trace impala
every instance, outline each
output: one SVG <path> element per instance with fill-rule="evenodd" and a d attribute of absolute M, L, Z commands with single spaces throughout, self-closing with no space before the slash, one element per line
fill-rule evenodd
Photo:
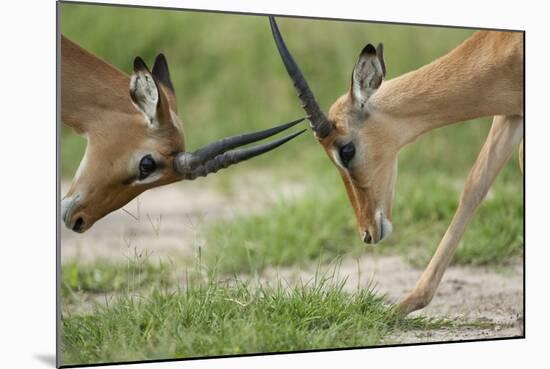
<path fill-rule="evenodd" d="M 490 131 L 478 157 L 468 176 L 456 212 L 435 253 L 410 294 L 397 305 L 398 310 L 406 314 L 429 304 L 473 214 L 484 198 L 497 175 L 520 142 L 520 168 L 523 174 L 523 38 L 521 33 L 480 31 L 476 33 L 448 54 L 414 71 L 384 82 L 386 71 L 382 43 L 375 47 L 368 43 L 361 52 L 352 73 L 349 90 L 335 101 L 327 115 L 323 113 L 298 66 L 285 45 L 274 18 L 270 17 L 271 29 L 280 55 L 297 91 L 317 139 L 340 173 L 356 217 L 361 237 L 364 242 L 376 244 L 388 236 L 392 230 L 392 205 L 397 172 L 397 157 L 399 150 L 423 134 L 439 127 L 480 117 L 494 116 Z"/>
<path fill-rule="evenodd" d="M 87 139 L 86 151 L 69 189 L 61 204 L 61 215 L 66 226 L 76 232 L 83 232 L 88 229 L 99 219 L 124 205 L 147 189 L 183 180 L 191 180 L 267 152 L 285 143 L 304 131 L 300 131 L 274 141 L 253 147 L 237 149 L 238 147 L 267 138 L 297 124 L 301 119 L 262 131 L 225 138 L 207 145 L 193 152 L 186 152 L 181 124 L 177 114 L 176 98 L 166 59 L 161 53 L 157 56 L 151 73 L 140 56 L 134 59 L 134 74 L 130 77 L 113 66 L 101 60 L 63 36 L 61 42 L 61 120 Z"/>

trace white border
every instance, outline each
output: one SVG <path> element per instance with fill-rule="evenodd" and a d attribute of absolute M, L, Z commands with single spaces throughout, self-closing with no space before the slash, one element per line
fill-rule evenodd
<path fill-rule="evenodd" d="M 527 267 L 526 340 L 520 340 L 376 349 L 223 359 L 122 366 L 117 368 L 255 368 L 333 367 L 352 364 L 363 367 L 455 368 L 478 367 L 519 368 L 530 363 L 547 363 L 549 301 L 548 292 L 550 254 L 548 240 L 546 208 L 550 203 L 547 193 L 550 188 L 547 173 L 549 153 L 547 149 L 550 123 L 545 109 L 548 104 L 548 13 L 542 1 L 535 5 L 519 2 L 458 0 L 451 3 L 442 1 L 360 1 L 341 0 L 329 2 L 234 0 L 144 1 L 128 0 L 121 3 L 206 9 L 423 23 L 522 29 L 527 31 L 526 157 L 527 183 Z M 55 136 L 55 8 L 54 0 L 4 2 L 0 14 L 0 34 L 2 38 L 2 86 L 0 90 L 3 112 L 0 138 L 1 186 L 1 245 L 3 253 L 0 268 L 2 289 L 0 320 L 1 347 L 0 366 L 7 368 L 52 367 L 55 341 Z"/>

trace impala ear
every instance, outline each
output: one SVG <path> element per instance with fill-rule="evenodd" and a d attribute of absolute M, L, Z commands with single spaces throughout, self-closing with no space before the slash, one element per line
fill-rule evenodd
<path fill-rule="evenodd" d="M 142 58 L 136 57 L 134 61 L 134 72 L 131 78 L 129 91 L 131 99 L 144 114 L 148 120 L 148 124 L 152 127 L 158 127 L 166 123 L 170 122 L 171 118 L 169 99 L 166 93 L 161 87 L 157 79 L 149 70 Z"/>
<path fill-rule="evenodd" d="M 169 101 L 170 106 L 175 113 L 177 113 L 177 106 L 176 97 L 173 85 L 171 79 L 167 61 L 165 55 L 160 52 L 155 59 L 152 74 L 156 81 L 161 83 L 166 90 L 166 94 Z"/>
<path fill-rule="evenodd" d="M 163 53 L 159 53 L 155 59 L 153 68 L 152 73 L 157 79 L 159 81 L 173 93 L 174 93 L 174 89 L 171 80 L 168 65 L 166 58 Z"/>
<path fill-rule="evenodd" d="M 383 57 L 383 45 L 380 43 L 376 49 L 370 42 L 363 49 L 355 66 L 352 74 L 351 89 L 351 94 L 354 101 L 360 109 L 364 109 L 365 106 L 368 99 L 378 88 L 381 84 L 386 73 L 385 64 Z"/>

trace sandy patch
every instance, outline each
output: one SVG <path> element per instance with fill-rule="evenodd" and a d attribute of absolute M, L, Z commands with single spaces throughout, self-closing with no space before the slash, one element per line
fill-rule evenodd
<path fill-rule="evenodd" d="M 82 235 L 68 230 L 62 223 L 61 230 L 61 256 L 62 262 L 70 260 L 88 261 L 97 258 L 103 258 L 116 261 L 125 259 L 145 250 L 149 253 L 151 260 L 194 255 L 193 251 L 204 244 L 203 233 L 204 227 L 220 219 L 228 219 L 244 213 L 256 213 L 272 202 L 300 196 L 303 192 L 303 185 L 296 183 L 277 184 L 277 191 L 264 191 L 271 182 L 269 175 L 260 173 L 243 179 L 234 185 L 246 187 L 248 191 L 238 191 L 230 194 L 221 192 L 201 179 L 197 181 L 174 184 L 149 190 L 142 194 L 125 206 L 101 219 Z M 67 191 L 70 183 L 62 182 L 62 195 Z M 262 191 L 253 191 L 259 187 Z"/>
<path fill-rule="evenodd" d="M 482 323 L 483 327 L 464 326 L 449 330 L 434 330 L 422 332 L 402 332 L 395 336 L 387 338 L 390 342 L 394 340 L 401 342 L 430 342 L 505 337 L 514 337 L 523 335 L 523 265 L 519 261 L 504 269 L 499 271 L 486 267 L 450 266 L 446 272 L 439 287 L 430 305 L 422 310 L 411 314 L 445 318 L 455 318 L 457 324 Z M 345 290 L 352 292 L 360 288 L 372 287 L 378 292 L 386 295 L 389 302 L 397 302 L 411 291 L 423 270 L 411 266 L 401 256 L 380 256 L 369 254 L 356 259 L 343 259 L 338 266 L 323 267 L 319 271 L 316 267 L 269 269 L 259 277 L 259 282 L 266 283 L 282 278 L 290 284 L 314 280 L 316 274 L 330 276 L 335 270 L 334 277 L 339 280 L 346 279 Z"/>

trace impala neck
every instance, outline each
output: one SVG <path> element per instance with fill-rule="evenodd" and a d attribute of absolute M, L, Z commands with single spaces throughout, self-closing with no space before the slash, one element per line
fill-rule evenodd
<path fill-rule="evenodd" d="M 478 32 L 462 44 L 448 54 L 417 70 L 383 83 L 378 91 L 372 96 L 371 105 L 373 111 L 380 114 L 386 122 L 394 126 L 396 135 L 400 136 L 401 147 L 412 142 L 419 136 L 434 129 L 451 124 L 485 116 L 522 114 L 523 106 L 523 72 L 523 60 L 521 35 L 501 32 Z M 506 52 L 495 51 L 496 47 L 504 48 Z"/>
<path fill-rule="evenodd" d="M 66 38 L 62 35 L 61 44 L 61 97 L 62 121 L 68 125 L 83 131 L 88 123 L 96 123 L 110 121 L 113 114 L 135 114 L 136 110 L 133 106 L 129 97 L 129 77 L 113 66 L 101 60 Z"/>

